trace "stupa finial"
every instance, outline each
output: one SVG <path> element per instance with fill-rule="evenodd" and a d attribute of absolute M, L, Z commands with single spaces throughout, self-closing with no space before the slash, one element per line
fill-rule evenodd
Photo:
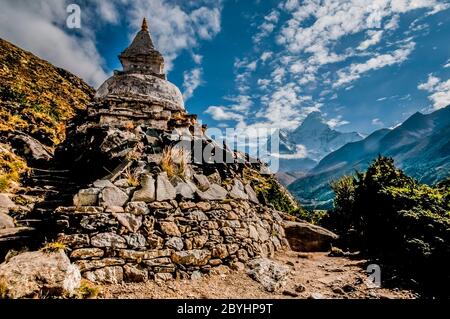
<path fill-rule="evenodd" d="M 149 30 L 148 27 L 147 19 L 145 18 L 144 17 L 142 24 L 141 30 L 143 31 L 147 31 Z"/>

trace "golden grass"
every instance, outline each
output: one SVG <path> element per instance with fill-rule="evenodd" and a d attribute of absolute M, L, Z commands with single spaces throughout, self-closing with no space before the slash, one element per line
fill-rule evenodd
<path fill-rule="evenodd" d="M 59 242 L 51 242 L 53 243 L 48 243 L 42 248 L 39 250 L 45 253 L 52 253 L 57 252 L 63 250 L 63 251 L 67 250 L 67 246 L 63 243 Z"/>
<path fill-rule="evenodd" d="M 10 188 L 11 184 L 15 182 L 19 182 L 21 175 L 29 171 L 26 163 L 23 159 L 16 155 L 5 145 L 0 144 L 0 192 L 5 192 Z"/>
<path fill-rule="evenodd" d="M 189 153 L 185 149 L 177 147 L 166 147 L 163 151 L 162 155 L 162 159 L 160 165 L 161 169 L 166 172 L 169 178 L 176 177 L 185 178 L 188 167 L 188 159 Z"/>

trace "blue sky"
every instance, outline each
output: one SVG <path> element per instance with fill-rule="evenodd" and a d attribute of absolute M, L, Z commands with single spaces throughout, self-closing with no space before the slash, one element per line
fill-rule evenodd
<path fill-rule="evenodd" d="M 443 0 L 324 0 L 320 1 L 272 0 L 113 0 L 109 1 L 19 0 L 1 0 L 0 25 L 0 36 L 80 76 L 96 87 L 120 66 L 117 56 L 128 44 L 139 28 L 143 16 L 148 18 L 152 35 L 157 46 L 166 57 L 168 78 L 184 92 L 188 112 L 199 114 L 201 119 L 211 127 L 237 127 L 245 132 L 255 128 L 295 128 L 310 112 L 320 111 L 329 124 L 341 131 L 355 131 L 368 134 L 379 128 L 395 126 L 417 111 L 429 112 L 450 104 L 450 2 Z M 82 29 L 68 29 L 65 23 L 67 16 L 66 8 L 69 3 L 79 4 L 81 9 Z"/>

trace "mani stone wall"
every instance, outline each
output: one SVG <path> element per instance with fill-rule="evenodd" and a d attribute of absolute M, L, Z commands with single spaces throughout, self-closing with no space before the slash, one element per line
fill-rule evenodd
<path fill-rule="evenodd" d="M 142 282 L 150 279 L 167 280 L 174 278 L 192 278 L 209 273 L 213 268 L 226 266 L 240 270 L 249 259 L 261 256 L 266 257 L 273 256 L 274 252 L 288 248 L 282 225 L 282 219 L 276 211 L 259 204 L 254 192 L 249 184 L 245 185 L 239 180 L 235 180 L 233 185 L 221 185 L 207 182 L 207 176 L 197 176 L 196 180 L 209 184 L 201 191 L 195 183 L 180 183 L 173 185 L 164 172 L 155 176 L 148 174 L 143 177 L 139 188 L 129 187 L 123 178 L 113 182 L 109 180 L 101 180 L 94 182 L 89 189 L 82 190 L 74 197 L 74 203 L 78 206 L 68 207 L 61 207 L 56 210 L 57 220 L 60 230 L 57 240 L 68 247 L 70 257 L 79 267 L 84 277 L 94 282 L 105 283 Z"/>

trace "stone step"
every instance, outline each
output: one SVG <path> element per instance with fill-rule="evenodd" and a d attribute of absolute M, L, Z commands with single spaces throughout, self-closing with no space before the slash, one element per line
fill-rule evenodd
<path fill-rule="evenodd" d="M 17 228 L 12 228 L 0 229 L 0 238 L 5 238 L 14 237 L 20 234 L 27 233 L 34 231 L 35 231 L 35 228 L 27 227 L 15 227 Z"/>
<path fill-rule="evenodd" d="M 39 185 L 52 186 L 60 186 L 58 187 L 65 186 L 73 186 L 77 185 L 76 183 L 69 180 L 58 180 L 44 179 L 46 178 L 40 179 L 36 179 L 32 178 L 31 180 L 30 178 L 30 184 L 35 186 Z"/>
<path fill-rule="evenodd" d="M 6 243 L 10 244 L 10 243 L 23 241 L 31 239 L 30 238 L 30 236 L 12 236 L 10 237 L 0 238 L 0 244 L 4 244 Z"/>

